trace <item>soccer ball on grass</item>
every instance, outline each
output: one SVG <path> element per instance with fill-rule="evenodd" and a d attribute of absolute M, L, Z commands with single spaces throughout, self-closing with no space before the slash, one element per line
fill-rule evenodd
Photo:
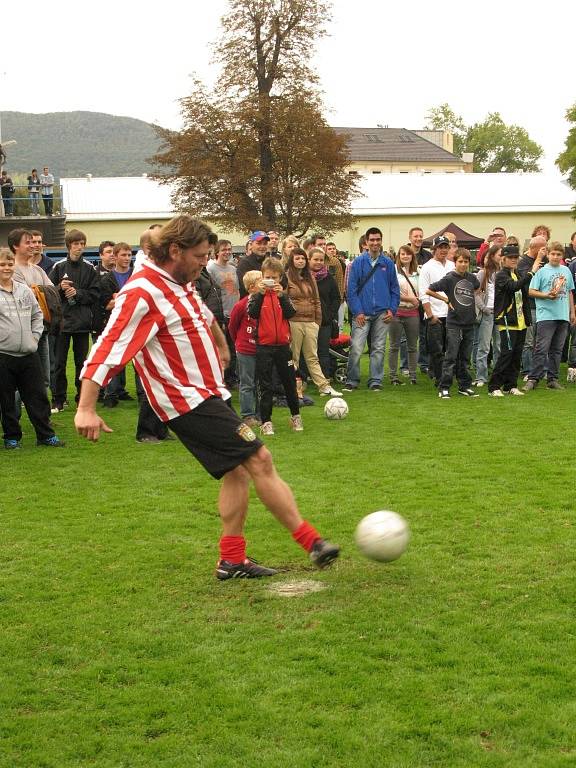
<path fill-rule="evenodd" d="M 406 549 L 410 536 L 408 524 L 400 515 L 391 511 L 383 510 L 369 514 L 360 521 L 355 533 L 355 540 L 360 551 L 368 558 L 381 562 L 388 562 L 398 559 Z"/>
<path fill-rule="evenodd" d="M 347 417 L 349 410 L 348 405 L 344 399 L 340 397 L 333 397 L 326 402 L 324 409 L 325 416 L 331 420 L 340 420 Z"/>

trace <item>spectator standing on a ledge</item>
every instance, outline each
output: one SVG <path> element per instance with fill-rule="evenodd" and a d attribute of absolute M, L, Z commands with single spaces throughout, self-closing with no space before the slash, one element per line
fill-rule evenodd
<path fill-rule="evenodd" d="M 43 173 L 39 176 L 42 197 L 46 216 L 52 216 L 53 212 L 54 181 L 54 176 L 49 172 L 49 168 L 46 165 L 43 169 Z"/>

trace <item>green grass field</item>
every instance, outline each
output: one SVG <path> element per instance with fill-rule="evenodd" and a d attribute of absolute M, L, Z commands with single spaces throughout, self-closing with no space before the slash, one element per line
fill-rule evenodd
<path fill-rule="evenodd" d="M 268 440 L 282 476 L 292 484 L 305 517 L 343 547 L 341 561 L 326 573 L 311 569 L 304 554 L 254 498 L 247 526 L 249 554 L 267 564 L 287 569 L 272 580 L 218 583 L 213 576 L 219 531 L 215 502 L 218 487 L 177 442 L 155 446 L 135 444 L 136 405 L 125 403 L 104 414 L 115 431 L 93 446 L 73 434 L 73 408 L 54 417 L 58 434 L 69 443 L 65 450 L 37 449 L 28 424 L 22 451 L 3 452 L 0 506 L 0 767 L 9 768 L 246 766 L 252 768 L 380 767 L 571 766 L 576 764 L 574 584 L 574 422 L 576 386 L 564 392 L 538 390 L 523 398 L 481 399 L 440 401 L 427 380 L 419 386 L 351 393 L 349 419 L 330 423 L 322 416 L 323 399 L 303 411 L 305 433 L 290 433 L 286 409 L 275 410 L 276 435 Z M 364 560 L 354 546 L 353 531 L 360 517 L 378 509 L 393 509 L 409 520 L 413 538 L 405 556 L 385 566 Z M 296 582 L 319 590 L 287 595 L 272 589 Z"/>

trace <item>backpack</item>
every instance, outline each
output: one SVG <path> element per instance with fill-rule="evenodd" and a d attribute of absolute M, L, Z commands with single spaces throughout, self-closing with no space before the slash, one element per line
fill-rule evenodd
<path fill-rule="evenodd" d="M 59 331 L 62 318 L 62 307 L 59 294 L 58 289 L 51 285 L 32 285 L 31 288 L 43 313 L 44 322 L 46 329 L 53 333 Z"/>

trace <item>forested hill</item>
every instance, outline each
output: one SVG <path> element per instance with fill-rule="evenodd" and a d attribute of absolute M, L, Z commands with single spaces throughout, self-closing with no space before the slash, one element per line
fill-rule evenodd
<path fill-rule="evenodd" d="M 40 172 L 44 165 L 48 165 L 56 177 L 80 176 L 90 173 L 94 176 L 131 176 L 151 172 L 152 168 L 145 160 L 157 152 L 159 141 L 151 124 L 137 119 L 115 116 L 96 112 L 77 111 L 40 114 L 16 112 L 1 112 L 2 142 L 14 139 L 18 144 L 5 146 L 7 158 L 5 168 L 12 174 L 24 173 L 28 175 L 33 166 Z"/>

